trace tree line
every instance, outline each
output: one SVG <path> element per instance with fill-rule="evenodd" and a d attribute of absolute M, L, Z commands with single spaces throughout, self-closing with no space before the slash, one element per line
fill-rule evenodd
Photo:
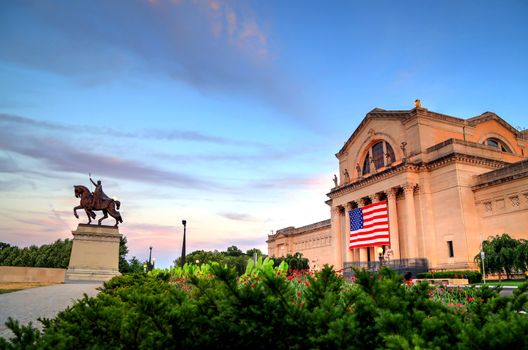
<path fill-rule="evenodd" d="M 257 258 L 261 257 L 265 258 L 267 255 L 263 254 L 260 249 L 254 248 L 247 250 L 245 253 L 236 246 L 229 246 L 226 251 L 220 251 L 216 250 L 212 251 L 197 250 L 186 255 L 186 263 L 188 263 L 200 265 L 215 262 L 235 269 L 238 274 L 242 275 L 246 268 L 249 259 L 253 259 L 255 254 Z M 286 257 L 273 258 L 275 266 L 278 266 L 284 260 L 292 270 L 309 270 L 309 261 L 307 258 L 303 258 L 302 253 L 296 253 L 292 255 L 288 254 Z M 174 261 L 175 266 L 180 266 L 181 262 L 181 257 Z"/>
<path fill-rule="evenodd" d="M 0 241 L 0 266 L 40 267 L 59 268 L 67 268 L 69 263 L 70 256 L 72 245 L 72 240 L 66 239 L 58 239 L 53 243 L 40 246 L 32 245 L 28 247 L 20 248 Z"/>
<path fill-rule="evenodd" d="M 58 239 L 53 243 L 40 246 L 33 245 L 29 247 L 20 248 L 6 243 L 0 242 L 0 266 L 42 267 L 53 268 L 66 268 L 68 267 L 73 241 L 69 239 Z M 199 265 L 214 262 L 234 268 L 239 275 L 243 274 L 249 259 L 253 259 L 254 255 L 261 257 L 266 257 L 260 249 L 254 248 L 250 249 L 244 252 L 235 245 L 228 247 L 226 251 L 213 251 L 197 250 L 186 255 L 186 263 L 190 263 Z M 134 256 L 128 260 L 126 258 L 129 251 L 127 245 L 127 239 L 124 235 L 120 240 L 119 255 L 119 271 L 122 273 L 132 273 L 143 272 L 147 261 L 141 261 Z M 309 270 L 308 259 L 302 257 L 302 253 L 296 253 L 285 257 L 273 258 L 277 266 L 284 260 L 293 270 Z M 181 257 L 174 261 L 175 266 L 179 266 L 181 262 Z"/>
<path fill-rule="evenodd" d="M 69 263 L 73 241 L 69 239 L 58 239 L 53 243 L 40 246 L 33 245 L 21 248 L 0 241 L 0 266 L 36 267 L 57 268 L 67 268 Z M 125 236 L 120 239 L 119 258 L 119 271 L 122 273 L 130 273 L 143 271 L 143 263 L 134 257 L 127 261 L 126 256 L 128 253 L 127 240 Z"/>

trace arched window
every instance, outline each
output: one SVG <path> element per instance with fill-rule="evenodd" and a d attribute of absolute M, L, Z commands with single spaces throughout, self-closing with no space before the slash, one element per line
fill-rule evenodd
<path fill-rule="evenodd" d="M 367 174 L 371 172 L 371 164 L 376 169 L 389 165 L 395 161 L 395 155 L 393 150 L 389 143 L 384 141 L 380 141 L 373 144 L 368 151 L 365 157 L 363 164 L 362 173 L 363 175 Z"/>
<path fill-rule="evenodd" d="M 496 138 L 489 138 L 484 141 L 484 144 L 495 148 L 503 152 L 513 153 L 512 152 L 508 146 L 503 142 L 500 140 Z"/>

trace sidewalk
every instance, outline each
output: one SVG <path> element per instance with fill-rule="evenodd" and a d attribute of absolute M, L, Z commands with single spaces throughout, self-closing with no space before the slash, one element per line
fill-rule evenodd
<path fill-rule="evenodd" d="M 85 293 L 89 296 L 95 296 L 98 292 L 97 288 L 102 286 L 102 282 L 67 282 L 69 283 L 35 288 L 4 294 L 0 294 L 0 337 L 9 338 L 14 334 L 4 325 L 9 316 L 25 325 L 30 322 L 40 330 L 41 324 L 36 318 L 52 318 L 59 312 L 65 309 L 73 304 L 75 300 L 82 298 Z"/>

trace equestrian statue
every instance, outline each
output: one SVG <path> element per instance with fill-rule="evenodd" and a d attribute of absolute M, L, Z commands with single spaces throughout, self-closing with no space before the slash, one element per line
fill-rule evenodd
<path fill-rule="evenodd" d="M 99 179 L 96 184 L 90 176 L 90 180 L 95 187 L 95 189 L 93 193 L 86 187 L 82 185 L 78 185 L 74 186 L 74 193 L 76 198 L 80 198 L 80 205 L 73 208 L 75 217 L 78 218 L 77 209 L 84 209 L 89 220 L 87 224 L 91 223 L 92 219 L 95 219 L 96 215 L 94 211 L 103 211 L 103 217 L 98 220 L 98 225 L 101 225 L 102 220 L 108 218 L 108 214 L 116 220 L 114 227 L 117 227 L 120 222 L 123 222 L 122 218 L 119 212 L 120 205 L 120 201 L 108 197 L 103 191 L 101 182 Z"/>

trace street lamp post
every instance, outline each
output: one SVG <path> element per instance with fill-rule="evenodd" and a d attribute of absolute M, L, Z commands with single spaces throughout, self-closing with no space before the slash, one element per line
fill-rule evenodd
<path fill-rule="evenodd" d="M 186 220 L 182 220 L 183 228 L 184 226 L 183 241 L 182 249 L 181 262 L 181 266 L 182 268 L 185 264 L 186 250 Z"/>
<path fill-rule="evenodd" d="M 149 252 L 148 269 L 149 271 L 152 270 L 152 246 L 150 246 L 149 248 Z"/>

